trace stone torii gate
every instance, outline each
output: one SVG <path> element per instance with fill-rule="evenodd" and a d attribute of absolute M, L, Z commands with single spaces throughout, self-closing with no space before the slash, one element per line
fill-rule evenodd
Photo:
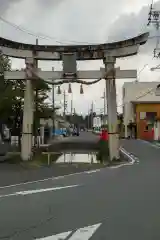
<path fill-rule="evenodd" d="M 31 90 L 30 81 L 27 81 L 25 95 L 24 100 L 25 106 L 24 104 L 23 130 L 24 132 L 28 130 L 27 126 L 29 122 L 32 122 L 32 124 L 30 124 L 31 127 L 33 123 L 33 110 L 30 106 L 32 101 L 32 106 L 33 108 L 33 95 L 31 95 Z M 61 79 L 63 72 L 61 71 L 41 71 L 41 69 L 37 69 L 37 77 L 46 81 L 53 83 L 54 80 L 58 80 Z M 102 68 L 98 71 L 99 70 L 95 71 L 90 70 L 86 71 L 78 71 L 77 74 L 77 79 L 91 79 L 93 80 L 94 78 L 98 79 L 102 78 L 103 79 L 105 75 L 105 68 Z M 8 80 L 26 80 L 26 73 L 29 73 L 28 77 L 32 80 L 32 72 L 28 72 L 29 70 L 28 68 L 20 71 L 9 71 L 5 72 L 5 79 Z M 135 78 L 137 77 L 137 70 L 120 70 L 120 68 L 115 68 L 115 77 L 116 79 Z M 22 138 L 22 159 L 26 160 L 27 158 L 28 160 L 31 155 L 31 149 L 32 145 L 31 140 L 28 133 L 27 137 L 28 135 L 29 139 L 26 142 L 26 138 Z M 26 66 L 29 66 L 27 65 L 32 63 L 30 61 L 33 59 L 26 59 Z M 110 74 L 110 77 L 112 77 L 112 74 Z M 32 131 L 32 128 L 30 128 L 30 131 Z"/>
<path fill-rule="evenodd" d="M 34 102 L 33 95 L 32 81 L 43 76 L 43 78 L 48 77 L 54 78 L 67 79 L 67 82 L 73 82 L 73 80 L 80 78 L 82 79 L 95 78 L 95 75 L 106 80 L 107 103 L 108 120 L 108 124 L 110 136 L 109 138 L 110 158 L 111 160 L 119 158 L 119 137 L 117 131 L 117 112 L 115 79 L 118 74 L 114 67 L 117 58 L 135 55 L 138 51 L 140 45 L 145 44 L 148 38 L 149 33 L 145 33 L 133 38 L 123 41 L 112 43 L 98 45 L 70 46 L 59 46 L 33 45 L 14 42 L 0 37 L 0 44 L 2 53 L 8 56 L 26 59 L 26 68 L 25 72 L 5 72 L 6 79 L 10 79 L 9 74 L 13 78 L 16 73 L 19 80 L 20 79 L 26 79 L 26 87 L 24 99 L 23 129 L 22 138 L 22 146 L 21 155 L 23 160 L 29 160 L 32 156 L 32 137 L 33 115 L 33 106 Z M 96 72 L 84 71 L 77 72 L 76 60 L 93 60 L 95 59 L 103 59 L 105 67 L 106 68 Z M 37 66 L 37 60 L 59 60 L 63 61 L 63 72 L 51 72 L 46 74 L 45 72 L 38 71 Z"/>

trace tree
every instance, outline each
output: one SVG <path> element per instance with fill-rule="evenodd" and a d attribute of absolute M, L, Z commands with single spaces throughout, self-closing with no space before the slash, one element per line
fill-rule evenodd
<path fill-rule="evenodd" d="M 34 100 L 35 104 L 34 119 L 33 132 L 34 136 L 37 136 L 38 134 L 38 128 L 40 124 L 40 118 L 41 118 L 50 117 L 45 115 L 47 115 L 47 114 L 51 115 L 49 110 L 50 110 L 49 106 L 45 102 L 45 101 L 48 97 L 48 94 L 47 94 L 51 89 L 45 82 L 39 79 L 36 81 L 35 81 L 33 86 L 34 88 Z M 35 140 L 36 142 L 36 137 Z M 53 110 L 52 111 L 53 113 Z"/>
<path fill-rule="evenodd" d="M 4 71 L 8 71 L 11 70 L 11 63 L 9 59 L 1 54 L 0 55 L 0 116 L 2 121 L 5 121 L 7 119 L 8 115 L 8 111 L 12 112 L 11 111 L 11 108 L 10 101 L 12 98 L 12 83 L 4 79 Z"/>
<path fill-rule="evenodd" d="M 21 80 L 11 80 L 9 81 L 4 79 L 4 72 L 6 71 L 10 71 L 11 69 L 11 62 L 9 58 L 1 54 L 0 55 L 0 118 L 2 122 L 8 124 L 11 129 L 12 129 L 12 133 L 13 135 L 17 135 L 20 130 L 22 123 L 24 99 L 25 81 Z M 45 83 L 42 81 L 38 80 L 36 81 L 35 81 L 33 86 L 34 88 L 34 93 L 35 97 L 34 98 L 36 103 L 37 109 L 35 116 L 36 122 L 39 122 L 39 117 L 47 117 L 48 113 L 50 116 L 49 108 L 45 101 L 48 97 L 48 92 L 50 91 L 50 87 Z M 38 95 L 35 94 L 38 93 Z"/>

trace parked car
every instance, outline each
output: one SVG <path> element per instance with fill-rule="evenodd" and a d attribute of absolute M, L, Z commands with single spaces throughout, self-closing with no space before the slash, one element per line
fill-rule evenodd
<path fill-rule="evenodd" d="M 63 127 L 62 132 L 63 137 L 67 137 L 69 135 L 67 130 L 68 129 L 64 128 Z"/>

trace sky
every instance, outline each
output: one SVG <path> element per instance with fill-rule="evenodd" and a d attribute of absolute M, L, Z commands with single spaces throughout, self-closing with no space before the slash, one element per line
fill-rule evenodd
<path fill-rule="evenodd" d="M 0 19 L 0 36 L 20 42 L 35 43 L 37 36 L 40 44 L 51 44 L 55 45 L 66 44 L 103 43 L 121 40 L 136 36 L 146 31 L 150 31 L 152 36 L 160 34 L 154 30 L 154 27 L 147 27 L 149 8 L 152 0 L 129 0 L 79 0 L 0 0 L 1 7 L 0 10 L 0 17 L 12 23 L 12 25 L 5 22 Z M 66 98 L 68 103 L 68 107 L 67 111 L 70 112 L 71 98 L 73 101 L 73 105 L 77 113 L 86 114 L 90 108 L 93 100 L 94 111 L 98 113 L 103 112 L 103 107 L 104 103 L 102 98 L 105 87 L 104 80 L 94 85 L 88 86 L 84 85 L 84 94 L 80 96 L 80 87 L 77 83 L 72 85 L 72 94 L 67 94 L 68 86 L 62 84 L 61 90 L 66 92 Z M 156 45 L 156 38 L 148 40 L 148 43 L 140 48 L 138 55 L 121 59 L 117 59 L 116 66 L 122 69 L 138 69 L 138 77 L 139 81 L 160 81 L 159 71 L 151 72 L 150 68 L 158 64 L 158 60 L 153 59 L 153 50 Z M 97 70 L 104 65 L 101 61 L 84 61 L 78 63 L 78 69 L 85 70 Z M 134 79 L 120 79 L 116 81 L 117 91 L 117 99 L 118 111 L 122 112 L 122 86 L 125 81 L 134 81 Z M 45 70 L 51 70 L 53 66 L 57 70 L 61 70 L 62 66 L 61 62 L 49 62 L 39 61 L 39 67 Z M 24 60 L 12 59 L 12 67 L 18 69 L 24 67 Z M 55 94 L 56 104 L 62 106 L 63 104 L 63 94 L 59 95 Z M 156 9 L 160 11 L 160 1 L 154 1 Z M 21 30 L 15 27 L 15 25 L 20 26 Z M 49 94 L 49 101 L 51 101 L 51 94 Z M 55 88 L 55 93 L 58 91 Z"/>

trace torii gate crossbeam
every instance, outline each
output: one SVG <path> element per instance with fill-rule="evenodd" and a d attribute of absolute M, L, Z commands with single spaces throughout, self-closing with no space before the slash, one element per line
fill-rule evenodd
<path fill-rule="evenodd" d="M 96 70 L 78 71 L 77 74 L 77 79 L 96 79 L 103 78 L 105 74 L 105 69 L 103 68 L 99 69 L 101 70 Z M 61 71 L 45 71 L 37 70 L 37 75 L 41 78 L 45 80 L 51 80 L 53 83 L 53 80 L 58 80 L 63 79 L 63 72 Z M 135 78 L 137 78 L 137 70 L 120 70 L 120 68 L 116 68 L 116 72 L 115 77 L 116 79 Z M 7 71 L 4 73 L 5 79 L 10 80 L 25 80 L 26 78 L 25 71 Z M 111 78 L 112 76 L 113 75 L 108 76 Z"/>

